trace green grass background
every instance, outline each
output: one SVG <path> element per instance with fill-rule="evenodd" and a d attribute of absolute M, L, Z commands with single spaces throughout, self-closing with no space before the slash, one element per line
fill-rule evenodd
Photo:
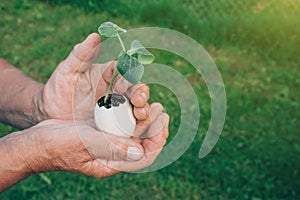
<path fill-rule="evenodd" d="M 266 199 L 300 199 L 300 113 L 300 29 L 299 22 L 300 0 L 229 0 L 225 1 L 211 0 L 171 0 L 139 1 L 129 0 L 103 1 L 57 0 L 40 1 L 34 0 L 0 0 L 0 55 L 38 81 L 46 82 L 58 63 L 66 57 L 76 43 L 80 42 L 90 33 L 96 31 L 99 24 L 108 20 L 112 21 L 128 29 L 146 26 L 154 26 L 170 28 L 181 32 L 193 38 L 203 45 L 216 63 L 224 80 L 227 96 L 227 115 L 222 135 L 213 151 L 203 159 L 198 159 L 198 152 L 210 119 L 210 99 L 204 82 L 196 76 L 191 66 L 183 60 L 166 52 L 154 51 L 157 58 L 156 62 L 172 66 L 185 76 L 193 86 L 200 100 L 201 122 L 196 139 L 182 157 L 167 167 L 158 171 L 144 174 L 124 173 L 106 179 L 99 179 L 63 172 L 53 172 L 32 176 L 0 195 L 0 199 L 249 199 L 253 200 Z M 169 142 L 177 131 L 180 120 L 178 103 L 170 91 L 161 87 L 151 86 L 151 101 L 161 101 L 171 117 Z M 2 136 L 16 130 L 10 126 L 0 125 L 0 132 Z"/>

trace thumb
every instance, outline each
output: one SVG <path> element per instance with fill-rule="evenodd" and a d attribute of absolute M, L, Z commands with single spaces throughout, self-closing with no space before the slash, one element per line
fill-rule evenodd
<path fill-rule="evenodd" d="M 83 142 L 86 148 L 94 158 L 101 159 L 116 161 L 135 161 L 140 160 L 143 156 L 143 148 L 140 144 L 129 138 L 117 136 L 97 131 L 95 131 L 95 134 L 89 136 L 92 136 L 88 138 L 87 139 L 87 135 L 82 136 L 84 137 Z"/>
<path fill-rule="evenodd" d="M 75 45 L 73 49 L 65 61 L 63 61 L 63 67 L 65 67 L 67 72 L 83 72 L 87 70 L 93 63 L 96 60 L 99 53 L 101 40 L 100 35 L 96 33 L 92 33 L 81 43 Z"/>

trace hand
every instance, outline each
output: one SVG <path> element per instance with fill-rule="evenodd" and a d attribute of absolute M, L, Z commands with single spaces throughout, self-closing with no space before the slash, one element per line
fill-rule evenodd
<path fill-rule="evenodd" d="M 91 85 L 92 66 L 93 62 L 96 58 L 99 52 L 100 44 L 100 36 L 97 34 L 91 34 L 83 43 L 77 44 L 69 55 L 68 58 L 60 63 L 55 70 L 39 95 L 38 102 L 41 113 L 43 119 L 64 119 L 68 120 L 73 119 L 73 105 L 74 99 L 78 100 L 79 105 L 75 107 L 79 112 L 82 108 L 84 112 L 83 117 L 91 109 L 91 105 L 94 101 L 93 90 L 94 92 L 97 85 Z"/>
<path fill-rule="evenodd" d="M 104 64 L 92 64 L 99 54 L 100 39 L 100 35 L 93 33 L 82 43 L 76 45 L 66 60 L 60 63 L 50 78 L 45 85 L 34 81 L 19 70 L 2 59 L 0 59 L 0 86 L 0 93 L 5 94 L 5 98 L 0 98 L 0 121 L 12 125 L 21 129 L 30 127 L 44 120 L 51 119 L 73 120 L 71 119 L 81 120 L 88 119 L 93 117 L 93 110 L 97 100 L 104 95 L 113 73 L 116 69 L 116 62 L 111 62 Z M 118 76 L 112 89 L 115 92 L 123 93 L 129 88 L 128 94 L 130 95 L 130 99 L 134 106 L 135 113 L 148 112 L 149 105 L 145 103 L 149 97 L 149 88 L 143 84 L 138 84 L 133 87 L 123 78 Z M 136 94 L 132 95 L 136 89 Z"/>
<path fill-rule="evenodd" d="M 97 100 L 102 96 L 105 95 L 109 82 L 116 67 L 116 62 L 111 62 L 104 64 L 93 64 L 99 53 L 100 43 L 100 36 L 94 32 L 93 34 L 89 35 L 85 41 L 75 46 L 67 59 L 61 62 L 51 76 L 40 93 L 37 101 L 39 105 L 38 107 L 42 120 L 49 119 L 58 119 L 69 120 L 73 119 L 80 120 L 91 118 L 93 114 L 93 110 Z M 134 106 L 137 105 L 139 109 L 146 105 L 144 102 L 148 100 L 149 96 L 149 90 L 147 86 L 140 84 L 133 87 L 143 94 L 145 100 L 141 104 L 138 98 L 135 100 L 131 100 Z M 112 89 L 120 93 L 124 93 L 131 85 L 123 77 L 118 76 Z"/>
<path fill-rule="evenodd" d="M 120 137 L 108 134 L 98 131 L 82 122 L 76 124 L 71 121 L 51 120 L 47 120 L 29 129 L 23 131 L 23 134 L 30 138 L 27 147 L 31 149 L 23 149 L 23 152 L 28 152 L 29 156 L 22 155 L 28 169 L 33 173 L 44 171 L 49 171 L 60 170 L 73 172 L 101 178 L 115 174 L 121 171 L 132 171 L 144 168 L 150 165 L 155 159 L 166 142 L 168 135 L 168 124 L 169 118 L 167 114 L 163 113 L 151 113 L 152 116 L 156 118 L 149 129 L 155 135 L 148 138 L 141 139 Z M 157 104 L 153 106 L 159 109 Z"/>
<path fill-rule="evenodd" d="M 122 171 L 134 171 L 150 166 L 162 149 L 168 136 L 168 131 L 169 115 L 159 112 L 162 107 L 158 104 L 152 104 L 149 115 L 155 118 L 147 133 L 154 134 L 144 139 L 120 137 L 100 132 L 89 126 L 83 121 L 77 124 L 73 121 L 59 120 L 47 120 L 40 123 L 32 128 L 10 134 L 4 137 L 0 138 L 0 154 L 2 155 L 0 159 L 1 163 L 0 168 L 0 193 L 15 184 L 30 175 L 41 172 L 60 170 L 84 174 L 90 176 L 101 178 L 113 175 Z"/>

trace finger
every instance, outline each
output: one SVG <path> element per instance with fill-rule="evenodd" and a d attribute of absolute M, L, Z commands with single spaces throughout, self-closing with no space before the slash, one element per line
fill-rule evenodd
<path fill-rule="evenodd" d="M 139 84 L 134 85 L 127 90 L 126 92 L 126 96 L 130 99 L 132 104 L 136 107 L 144 107 L 147 102 L 149 99 L 150 94 L 149 90 L 150 90 L 148 86 L 147 85 L 143 83 L 139 83 Z"/>
<path fill-rule="evenodd" d="M 111 61 L 104 64 L 93 64 L 92 69 L 93 70 L 90 70 L 91 83 L 94 91 L 95 91 L 95 101 L 97 101 L 100 97 L 104 95 L 106 91 L 113 74 L 116 68 L 116 63 L 115 61 Z"/>
<path fill-rule="evenodd" d="M 102 178 L 114 175 L 120 172 L 120 171 L 109 167 L 104 163 L 108 162 L 103 160 L 97 159 L 94 160 L 86 164 L 83 168 L 83 173 L 89 176 L 91 176 L 97 178 Z"/>
<path fill-rule="evenodd" d="M 92 33 L 81 43 L 75 45 L 72 51 L 69 55 L 66 60 L 62 62 L 62 65 L 65 69 L 66 67 L 65 71 L 70 72 L 83 72 L 87 70 L 93 63 L 96 59 L 99 53 L 101 40 L 100 35 L 96 33 Z"/>
<path fill-rule="evenodd" d="M 162 127 L 156 130 L 154 136 L 149 137 L 142 140 L 142 143 L 141 143 L 144 148 L 144 153 L 146 158 L 156 157 L 161 151 L 163 147 L 166 143 L 167 136 L 169 135 L 168 131 L 169 119 L 169 115 L 165 113 L 163 113 L 155 120 L 158 121 L 164 122 L 164 124 L 162 124 Z"/>
<path fill-rule="evenodd" d="M 142 155 L 143 149 L 140 145 L 141 144 L 136 143 L 132 140 L 128 138 L 124 138 L 115 136 L 111 136 L 107 135 L 108 141 L 107 145 L 104 150 L 105 154 L 108 154 L 108 156 L 101 154 L 104 152 L 102 151 L 98 153 L 109 160 L 122 160 L 135 161 L 141 159 Z"/>
<path fill-rule="evenodd" d="M 105 64 L 106 69 L 104 71 L 102 75 L 103 80 L 108 84 L 109 84 L 112 78 L 113 74 L 114 73 L 116 69 L 116 65 L 117 63 L 116 61 L 112 61 Z"/>
<path fill-rule="evenodd" d="M 149 109 L 150 107 L 148 103 L 143 107 L 141 108 L 137 107 L 133 107 L 133 111 L 134 115 L 137 120 L 147 120 L 145 119 L 149 118 Z"/>
<path fill-rule="evenodd" d="M 139 137 L 143 138 L 144 137 L 143 135 L 147 130 L 150 125 L 162 112 L 163 108 L 161 104 L 159 103 L 153 103 L 150 105 L 149 112 L 149 117 L 144 120 L 137 120 L 136 122 L 136 126 L 134 134 L 135 137 Z"/>
<path fill-rule="evenodd" d="M 133 85 L 119 74 L 117 78 L 116 79 L 115 84 L 114 82 L 112 89 L 113 87 L 113 92 L 120 93 L 125 93 L 128 89 L 128 88 L 132 86 Z"/>
<path fill-rule="evenodd" d="M 159 154 L 160 153 L 162 149 L 160 149 L 160 151 L 156 151 L 151 153 L 146 156 L 146 155 L 141 159 L 137 161 L 133 162 L 127 161 L 117 161 L 109 160 L 105 163 L 108 167 L 117 171 L 130 172 L 140 170 L 149 166 L 153 163 Z"/>
<path fill-rule="evenodd" d="M 131 135 L 131 139 L 138 143 L 141 143 L 142 141 L 142 139 L 132 136 Z"/>
<path fill-rule="evenodd" d="M 87 148 L 94 158 L 109 160 L 122 160 L 133 161 L 141 159 L 143 152 L 143 148 L 140 144 L 129 138 L 121 137 L 116 136 L 97 131 L 89 132 L 87 134 L 86 130 L 80 130 L 79 133 L 81 137 L 82 141 L 86 148 Z"/>
<path fill-rule="evenodd" d="M 144 136 L 145 137 L 150 138 L 162 132 L 165 127 L 165 125 L 169 120 L 169 116 L 165 113 L 161 113 L 163 114 L 160 114 L 157 118 L 150 126 L 147 132 Z"/>
<path fill-rule="evenodd" d="M 139 170 L 149 166 L 153 163 L 163 148 L 163 147 L 166 143 L 166 137 L 164 136 L 168 135 L 168 130 L 169 116 L 163 112 L 162 116 L 166 118 L 165 122 L 164 127 L 158 134 L 150 138 L 143 139 L 142 141 L 142 145 L 144 148 L 144 154 L 143 158 L 135 162 L 121 161 L 109 161 L 106 163 L 109 167 L 114 169 L 118 171 L 127 171 L 129 172 Z M 157 119 L 160 120 L 162 119 Z"/>

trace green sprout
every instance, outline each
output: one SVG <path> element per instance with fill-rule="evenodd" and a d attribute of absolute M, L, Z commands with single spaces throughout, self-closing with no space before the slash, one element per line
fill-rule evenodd
<path fill-rule="evenodd" d="M 144 67 L 143 65 L 152 63 L 154 59 L 154 56 L 137 40 L 132 41 L 131 45 L 129 50 L 127 51 L 121 38 L 118 32 L 127 32 L 126 30 L 111 22 L 104 22 L 99 26 L 98 31 L 100 35 L 105 36 L 110 38 L 113 37 L 117 37 L 121 45 L 122 49 L 117 59 L 117 69 L 114 73 L 110 82 L 104 99 L 105 104 L 108 99 L 110 90 L 116 78 L 119 73 L 128 81 L 133 84 L 137 84 L 143 76 L 144 71 Z"/>

